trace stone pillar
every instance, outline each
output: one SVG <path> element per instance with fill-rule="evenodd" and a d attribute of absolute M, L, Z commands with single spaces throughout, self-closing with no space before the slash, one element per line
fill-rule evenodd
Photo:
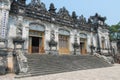
<path fill-rule="evenodd" d="M 3 45 L 1 49 L 2 49 L 8 54 L 7 57 L 7 65 L 9 72 L 13 72 L 13 49 L 9 49 L 8 46 L 8 44 L 6 42 L 10 41 L 8 39 L 8 31 L 9 33 L 8 28 L 9 12 L 11 3 L 10 0 L 2 0 L 0 7 L 0 37 L 1 39 L 5 39 L 6 41 L 4 43 L 2 42 Z M 1 48 L 1 44 L 0 46 Z"/>
<path fill-rule="evenodd" d="M 25 40 L 24 47 L 24 52 L 27 53 L 29 52 L 29 27 L 27 26 L 25 27 L 23 27 L 23 39 Z"/>
<path fill-rule="evenodd" d="M 74 42 L 74 35 L 71 31 L 71 33 L 69 37 L 69 44 L 70 48 L 69 46 L 70 52 L 70 54 L 73 54 L 74 52 L 73 44 Z"/>
<path fill-rule="evenodd" d="M 56 36 L 55 40 L 57 43 L 57 49 L 59 52 L 59 32 L 57 30 L 56 33 L 55 38 Z"/>
<path fill-rule="evenodd" d="M 101 48 L 100 44 L 101 40 L 100 37 L 99 28 L 97 24 L 98 29 L 97 27 L 97 51 L 100 55 L 101 53 Z"/>
<path fill-rule="evenodd" d="M 49 52 L 49 47 L 48 43 L 50 39 L 50 30 L 47 28 L 44 33 L 44 44 L 45 54 L 48 54 Z"/>

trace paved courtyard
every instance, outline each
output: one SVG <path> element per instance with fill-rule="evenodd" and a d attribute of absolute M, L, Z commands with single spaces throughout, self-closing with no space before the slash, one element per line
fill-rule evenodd
<path fill-rule="evenodd" d="M 95 69 L 84 70 L 69 72 L 55 74 L 45 75 L 40 76 L 30 77 L 15 79 L 14 76 L 16 75 L 10 74 L 4 76 L 0 76 L 0 80 L 120 80 L 120 64 L 114 64 L 114 66 L 112 67 L 103 68 Z"/>

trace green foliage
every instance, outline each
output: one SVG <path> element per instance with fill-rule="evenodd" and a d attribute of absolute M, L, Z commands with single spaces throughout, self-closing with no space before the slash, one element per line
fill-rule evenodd
<path fill-rule="evenodd" d="M 112 40 L 116 40 L 120 39 L 120 21 L 118 24 L 114 25 L 113 24 L 110 28 L 110 39 Z"/>

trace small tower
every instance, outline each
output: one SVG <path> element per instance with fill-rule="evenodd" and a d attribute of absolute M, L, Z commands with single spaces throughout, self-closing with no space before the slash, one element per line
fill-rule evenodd
<path fill-rule="evenodd" d="M 31 0 L 31 4 L 34 5 L 40 5 L 40 0 Z"/>
<path fill-rule="evenodd" d="M 9 13 L 11 2 L 13 0 L 0 0 L 0 57 L 2 57 L 2 61 L 9 63 L 7 64 L 6 64 L 9 71 L 12 72 L 12 63 L 13 59 L 12 56 L 11 58 L 12 54 L 9 54 L 8 49 L 8 42 L 7 44 L 8 40 L 8 36 L 7 35 L 8 31 L 8 27 Z M 3 74 L 6 73 L 3 69 Z M 1 59 L 0 61 L 1 63 Z M 7 56 L 8 55 L 10 56 Z"/>
<path fill-rule="evenodd" d="M 25 5 L 26 4 L 26 0 L 18 0 L 19 3 Z"/>
<path fill-rule="evenodd" d="M 55 8 L 53 3 L 51 3 L 49 9 L 50 14 L 51 13 L 55 13 L 56 9 L 57 8 Z"/>
<path fill-rule="evenodd" d="M 76 20 L 77 18 L 76 12 L 74 11 L 73 10 L 72 15 L 73 20 Z"/>

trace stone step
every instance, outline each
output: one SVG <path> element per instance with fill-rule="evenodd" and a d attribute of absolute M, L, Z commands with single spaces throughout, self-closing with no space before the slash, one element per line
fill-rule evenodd
<path fill-rule="evenodd" d="M 28 59 L 28 63 L 29 69 L 28 74 L 30 74 L 32 76 L 42 75 L 51 74 L 59 73 L 63 72 L 67 72 L 79 70 L 93 69 L 96 68 L 108 67 L 112 66 L 112 65 L 106 62 L 102 59 L 95 56 L 87 55 L 61 55 L 63 56 L 59 55 L 61 56 L 55 55 L 46 55 L 32 54 L 34 55 L 30 54 L 32 55 L 26 55 L 27 59 Z"/>

